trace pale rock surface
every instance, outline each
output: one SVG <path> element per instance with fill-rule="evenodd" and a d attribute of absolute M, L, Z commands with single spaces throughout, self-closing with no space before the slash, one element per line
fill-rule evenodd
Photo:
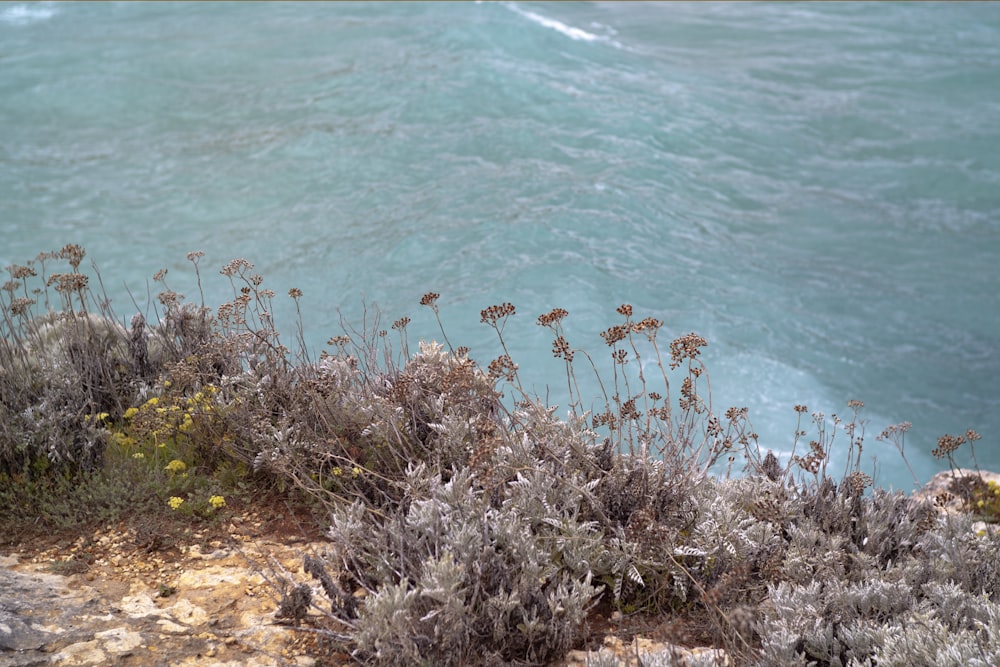
<path fill-rule="evenodd" d="M 598 665 L 610 664 L 613 658 L 617 667 L 642 667 L 651 663 L 672 667 L 728 667 L 731 663 L 724 650 L 709 648 L 688 648 L 638 637 L 627 644 L 616 637 L 607 637 L 602 648 L 598 651 L 572 651 L 566 656 L 565 667 L 587 667 Z"/>
<path fill-rule="evenodd" d="M 936 474 L 920 489 L 913 493 L 914 499 L 930 501 L 942 514 L 958 515 L 966 512 L 965 502 L 961 496 L 962 484 L 971 478 L 979 477 L 987 484 L 991 482 L 1000 485 L 1000 473 L 960 468 L 953 471 L 944 471 Z M 1000 532 L 1000 524 L 989 524 L 983 521 L 974 521 L 971 527 L 974 532 Z"/>
<path fill-rule="evenodd" d="M 0 665 L 7 667 L 30 667 L 50 665 L 73 667 L 101 667 L 119 664 L 134 666 L 260 667 L 310 665 L 315 661 L 292 648 L 293 630 L 275 621 L 276 593 L 266 578 L 274 574 L 274 564 L 304 582 L 309 578 L 301 570 L 302 555 L 317 544 L 258 544 L 247 542 L 235 548 L 216 549 L 207 554 L 189 548 L 178 563 L 157 562 L 159 555 L 146 555 L 148 562 L 118 555 L 96 560 L 85 572 L 65 575 L 53 573 L 53 556 L 44 554 L 23 561 L 15 554 L 0 556 Z"/>

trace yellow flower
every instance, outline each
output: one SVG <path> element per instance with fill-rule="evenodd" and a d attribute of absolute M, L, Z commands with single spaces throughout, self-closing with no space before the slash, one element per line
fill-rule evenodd
<path fill-rule="evenodd" d="M 123 416 L 126 420 L 133 418 L 139 412 L 138 408 L 134 407 L 129 407 L 125 412 Z"/>
<path fill-rule="evenodd" d="M 333 468 L 332 472 L 333 472 L 334 476 L 338 476 L 342 475 L 343 471 L 342 470 L 339 466 Z"/>
<path fill-rule="evenodd" d="M 95 421 L 104 422 L 102 421 L 107 421 L 110 415 L 106 412 L 99 412 L 95 417 Z"/>
<path fill-rule="evenodd" d="M 163 387 L 166 388 L 170 388 L 168 387 L 172 386 L 172 382 L 169 380 L 165 380 L 163 383 Z"/>
<path fill-rule="evenodd" d="M 156 406 L 158 403 L 158 397 L 153 397 L 147 400 L 145 405 L 152 406 Z"/>
<path fill-rule="evenodd" d="M 985 502 L 983 500 L 979 500 L 977 503 L 977 507 L 982 508 L 985 506 Z"/>
<path fill-rule="evenodd" d="M 171 473 L 180 473 L 186 471 L 186 465 L 183 461 L 178 459 L 174 459 L 167 464 L 165 470 Z"/>
<path fill-rule="evenodd" d="M 356 478 L 357 477 L 361 475 L 362 471 L 359 467 L 355 466 L 352 470 L 352 476 Z"/>
<path fill-rule="evenodd" d="M 173 510 L 177 510 L 183 503 L 184 499 L 175 496 L 168 499 L 168 504 Z"/>
<path fill-rule="evenodd" d="M 145 457 L 144 453 L 142 452 L 137 452 L 132 455 L 132 458 L 137 459 L 144 459 Z"/>
<path fill-rule="evenodd" d="M 214 495 L 209 498 L 209 503 L 216 509 L 226 506 L 226 502 L 223 496 L 218 495 Z"/>

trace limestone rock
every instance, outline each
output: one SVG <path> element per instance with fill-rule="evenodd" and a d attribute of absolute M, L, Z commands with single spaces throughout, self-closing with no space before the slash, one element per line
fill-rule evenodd
<path fill-rule="evenodd" d="M 278 602 L 264 574 L 272 564 L 305 579 L 301 570 L 302 556 L 311 545 L 244 544 L 239 548 L 212 551 L 209 558 L 196 548 L 188 555 L 182 551 L 180 562 L 158 563 L 146 554 L 114 554 L 97 560 L 87 572 L 65 575 L 46 571 L 56 563 L 65 562 L 65 554 L 43 554 L 28 563 L 13 555 L 0 557 L 0 664 L 15 667 L 50 665 L 93 667 L 122 663 L 139 666 L 255 667 L 313 664 L 313 660 L 289 648 L 293 632 L 274 618 Z"/>

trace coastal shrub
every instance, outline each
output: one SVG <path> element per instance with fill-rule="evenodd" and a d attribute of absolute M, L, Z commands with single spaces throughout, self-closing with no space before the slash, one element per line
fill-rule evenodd
<path fill-rule="evenodd" d="M 535 321 L 552 336 L 552 355 L 564 362 L 568 404 L 559 409 L 524 391 L 507 343 L 518 311 L 510 302 L 484 308 L 480 322 L 494 330 L 501 354 L 480 366 L 465 348 L 452 346 L 440 318 L 437 292 L 421 298 L 440 326 L 443 343 L 420 341 L 411 349 L 405 316 L 383 329 L 376 311 L 359 331 L 346 324 L 315 360 L 307 353 L 300 320 L 292 351 L 271 317 L 276 297 L 246 259 L 232 260 L 219 271 L 232 286 L 232 299 L 215 309 L 186 302 L 159 271 L 155 316 L 120 321 L 79 270 L 83 249 L 70 245 L 7 271 L 0 342 L 0 507 L 8 518 L 64 526 L 95 519 L 111 521 L 132 506 L 147 514 L 142 533 L 150 535 L 156 514 L 208 521 L 224 510 L 229 488 L 275 488 L 304 492 L 326 517 L 329 547 L 302 559 L 309 581 L 280 580 L 281 613 L 371 664 L 543 664 L 587 642 L 594 608 L 657 623 L 679 641 L 723 648 L 733 665 L 995 664 L 1000 560 L 993 532 L 973 533 L 966 518 L 941 516 L 933 504 L 875 488 L 865 469 L 863 403 L 850 401 L 845 419 L 797 406 L 793 452 L 781 457 L 760 448 L 745 407 L 714 408 L 703 354 L 708 342 L 693 332 L 675 337 L 660 350 L 663 323 L 620 304 L 616 323 L 599 334 L 607 357 L 570 344 L 566 311 L 556 307 Z M 972 479 L 963 502 L 989 519 L 1000 492 Z M 972 431 L 942 438 L 934 454 L 952 463 L 952 451 L 980 437 Z M 597 409 L 580 389 L 582 373 L 593 374 L 601 390 Z M 902 453 L 906 423 L 886 428 L 879 437 Z M 669 651 L 644 657 L 644 664 L 681 664 L 679 655 Z M 47 262 L 68 261 L 70 273 L 48 273 Z M 200 253 L 188 254 L 201 288 Z M 594 664 L 616 664 L 614 655 L 595 653 Z M 301 290 L 288 292 L 300 314 Z"/>
<path fill-rule="evenodd" d="M 689 370 L 675 414 L 685 422 L 675 425 L 663 396 L 651 399 L 652 417 L 639 412 L 635 395 L 622 401 L 620 388 L 613 384 L 620 407 L 598 417 L 571 409 L 566 420 L 555 416 L 555 409 L 523 395 L 508 409 L 492 384 L 503 379 L 510 394 L 520 393 L 516 366 L 505 353 L 490 363 L 485 379 L 469 364 L 465 351 L 445 352 L 442 345 L 425 345 L 399 370 L 387 369 L 377 375 L 379 391 L 354 393 L 369 405 L 354 405 L 348 412 L 370 416 L 370 423 L 359 431 L 409 463 L 405 471 L 361 469 L 359 479 L 378 472 L 384 484 L 377 500 L 341 485 L 325 487 L 332 516 L 331 545 L 324 571 L 341 573 L 335 586 L 329 574 L 319 576 L 330 602 L 332 627 L 345 628 L 359 658 L 380 664 L 414 660 L 532 664 L 557 657 L 580 637 L 586 609 L 602 598 L 627 612 L 664 613 L 689 610 L 711 597 L 715 610 L 762 597 L 763 586 L 736 591 L 751 578 L 746 567 L 733 576 L 734 569 L 776 548 L 777 532 L 770 524 L 756 522 L 744 503 L 731 501 L 708 472 L 724 453 L 749 444 L 744 411 L 734 409 L 724 421 L 698 426 L 712 414 L 696 388 L 704 370 L 697 359 L 701 338 L 690 336 L 672 346 L 672 362 Z M 502 321 L 516 313 L 512 305 L 504 304 L 483 310 L 483 321 L 496 329 L 505 352 Z M 359 387 L 357 365 L 327 359 L 340 387 Z M 309 456 L 271 457 L 285 472 L 308 467 Z M 631 310 L 623 306 L 626 324 L 605 338 L 613 344 L 629 338 Z M 551 326 L 564 316 L 555 311 L 539 319 Z M 472 374 L 455 383 L 456 368 Z M 433 307 L 438 296 L 430 293 L 423 301 Z M 645 319 L 639 331 L 650 331 L 654 322 Z M 561 355 L 573 357 L 563 337 Z M 450 572 L 446 588 L 437 577 Z"/>
<path fill-rule="evenodd" d="M 77 246 L 68 245 L 56 253 L 44 253 L 31 263 L 7 267 L 11 279 L 5 283 L 0 301 L 0 472 L 24 474 L 50 467 L 94 469 L 100 462 L 104 445 L 103 433 L 93 420 L 97 414 L 121 414 L 130 403 L 135 389 L 126 329 L 103 313 L 100 303 L 92 297 L 87 276 L 78 271 L 85 252 Z M 46 273 L 45 262 L 58 259 L 67 260 L 72 270 L 68 273 Z M 55 291 L 62 309 L 51 309 L 49 287 Z M 44 300 L 45 310 L 38 315 L 35 307 L 39 298 Z"/>

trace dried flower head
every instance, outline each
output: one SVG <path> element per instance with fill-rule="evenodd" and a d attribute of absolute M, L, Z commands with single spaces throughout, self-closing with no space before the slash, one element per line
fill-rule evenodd
<path fill-rule="evenodd" d="M 484 323 L 494 324 L 499 320 L 515 314 L 516 310 L 514 305 L 508 302 L 505 302 L 499 305 L 492 305 L 481 311 L 481 322 Z"/>
<path fill-rule="evenodd" d="M 553 342 L 552 350 L 554 357 L 563 359 L 568 362 L 573 362 L 574 352 L 570 347 L 565 338 L 560 334 Z"/>
<path fill-rule="evenodd" d="M 250 262 L 242 258 L 236 258 L 227 263 L 220 271 L 221 274 L 230 277 L 241 273 L 246 270 L 251 270 L 254 265 Z"/>
<path fill-rule="evenodd" d="M 537 324 L 541 326 L 551 326 L 556 324 L 568 315 L 568 311 L 561 308 L 556 308 L 538 317 Z"/>
<path fill-rule="evenodd" d="M 328 345 L 335 346 L 340 348 L 344 348 L 350 341 L 349 337 L 345 335 L 339 335 L 329 339 L 327 342 Z"/>
<path fill-rule="evenodd" d="M 488 367 L 488 375 L 490 379 L 494 381 L 502 377 L 512 382 L 519 366 L 513 361 L 509 355 L 501 355 L 490 363 Z"/>
<path fill-rule="evenodd" d="M 291 298 L 296 299 L 301 298 L 303 294 L 300 288 L 294 287 L 290 288 L 288 293 Z"/>
<path fill-rule="evenodd" d="M 626 317 L 631 317 L 633 310 L 631 304 L 622 304 L 615 310 L 620 314 Z"/>
<path fill-rule="evenodd" d="M 858 471 L 854 471 L 845 478 L 843 483 L 843 487 L 848 494 L 854 496 L 859 495 L 872 484 L 872 478 L 865 473 Z"/>
<path fill-rule="evenodd" d="M 440 296 L 440 294 L 436 292 L 429 292 L 424 294 L 420 301 L 420 305 L 427 306 L 434 306 L 436 302 Z"/>
<path fill-rule="evenodd" d="M 29 266 L 25 266 L 14 264 L 13 265 L 6 267 L 13 279 L 21 279 L 29 277 L 33 277 L 37 275 L 34 269 Z"/>
<path fill-rule="evenodd" d="M 411 321 L 409 317 L 404 316 L 396 320 L 392 325 L 392 330 L 401 330 L 405 328 Z"/>
<path fill-rule="evenodd" d="M 702 337 L 692 332 L 684 336 L 678 338 L 671 342 L 670 349 L 672 361 L 670 365 L 671 368 L 677 368 L 686 360 L 694 361 L 700 354 L 700 348 L 708 345 L 707 341 Z"/>
<path fill-rule="evenodd" d="M 747 418 L 749 411 L 748 407 L 736 407 L 734 406 L 727 409 L 725 415 L 728 421 L 732 422 Z"/>
<path fill-rule="evenodd" d="M 682 380 L 680 392 L 681 398 L 677 401 L 682 410 L 686 410 L 692 408 L 696 408 L 698 404 L 698 398 L 696 389 L 690 377 L 686 377 Z"/>
<path fill-rule="evenodd" d="M 627 337 L 629 331 L 628 327 L 621 325 L 615 325 L 600 334 L 608 346 L 612 346 L 619 342 Z"/>
<path fill-rule="evenodd" d="M 793 462 L 804 470 L 812 474 L 816 474 L 819 470 L 823 461 L 826 459 L 826 454 L 819 442 L 815 441 L 809 442 L 810 452 L 806 457 L 797 456 L 793 457 Z"/>
<path fill-rule="evenodd" d="M 948 457 L 963 444 L 967 441 L 965 436 L 954 436 L 947 434 L 938 438 L 938 446 L 930 453 L 937 458 L 941 458 Z"/>
<path fill-rule="evenodd" d="M 59 257 L 68 261 L 72 267 L 74 271 L 77 271 L 82 260 L 86 256 L 86 251 L 80 246 L 76 244 L 67 244 L 58 253 Z"/>
<path fill-rule="evenodd" d="M 647 317 L 642 320 L 632 325 L 632 331 L 638 333 L 644 333 L 650 341 L 654 340 L 659 329 L 663 326 L 663 322 L 653 317 Z"/>
<path fill-rule="evenodd" d="M 46 286 L 56 285 L 56 291 L 62 293 L 81 291 L 87 288 L 89 280 L 87 276 L 83 274 L 75 273 L 61 274 L 63 273 L 53 273 L 46 282 Z"/>
<path fill-rule="evenodd" d="M 20 297 L 12 300 L 9 306 L 10 312 L 14 315 L 25 315 L 36 302 L 34 299 Z"/>

